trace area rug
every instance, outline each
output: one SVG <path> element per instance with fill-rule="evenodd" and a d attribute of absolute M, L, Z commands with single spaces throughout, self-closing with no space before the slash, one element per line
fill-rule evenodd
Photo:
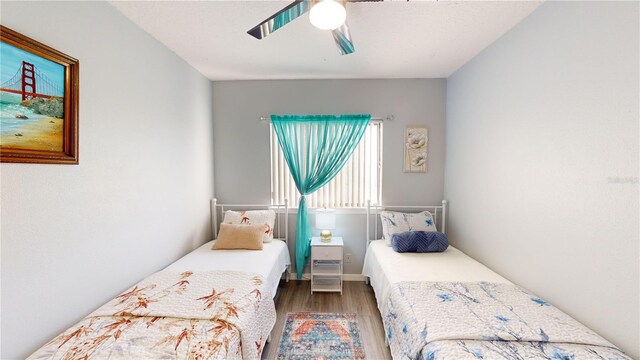
<path fill-rule="evenodd" d="M 277 355 L 277 360 L 291 360 L 314 359 L 318 360 L 349 359 L 360 360 L 365 358 L 364 350 L 355 314 L 319 313 L 302 312 L 300 313 L 288 313 Z"/>

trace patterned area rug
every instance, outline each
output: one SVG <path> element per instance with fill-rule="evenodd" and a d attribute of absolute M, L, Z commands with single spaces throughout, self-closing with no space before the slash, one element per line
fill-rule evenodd
<path fill-rule="evenodd" d="M 364 350 L 355 314 L 317 313 L 301 312 L 303 313 L 288 313 L 277 355 L 277 360 L 327 359 L 365 359 Z"/>

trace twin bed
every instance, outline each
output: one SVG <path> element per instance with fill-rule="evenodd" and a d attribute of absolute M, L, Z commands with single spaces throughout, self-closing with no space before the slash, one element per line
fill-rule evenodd
<path fill-rule="evenodd" d="M 273 205 L 217 204 L 217 200 L 213 199 L 211 204 L 212 222 L 212 234 L 214 234 L 214 240 L 206 243 L 165 268 L 161 271 L 179 272 L 188 271 L 232 271 L 253 273 L 261 276 L 265 281 L 268 291 L 267 295 L 271 298 L 275 297 L 278 285 L 282 277 L 289 281 L 290 256 L 288 249 L 288 237 L 286 229 L 288 228 L 288 203 L 281 205 Z M 273 230 L 275 235 L 273 241 L 264 244 L 261 251 L 247 250 L 227 250 L 215 251 L 211 250 L 218 232 L 218 226 L 221 220 L 219 215 L 224 213 L 226 209 L 236 210 L 237 209 L 246 210 L 268 208 L 276 210 L 275 226 Z"/>
<path fill-rule="evenodd" d="M 446 359 L 544 359 L 561 360 L 584 359 L 630 359 L 616 347 L 544 300 L 515 285 L 452 246 L 439 253 L 398 253 L 382 240 L 370 240 L 371 218 L 375 219 L 373 230 L 377 239 L 379 211 L 395 208 L 414 212 L 418 209 L 429 211 L 436 222 L 440 217 L 439 230 L 445 233 L 447 201 L 440 206 L 367 207 L 367 234 L 368 244 L 363 271 L 373 287 L 385 330 L 386 340 L 394 359 L 423 359 L 427 360 Z"/>
<path fill-rule="evenodd" d="M 207 243 L 158 272 L 136 284 L 37 350 L 28 359 L 260 359 L 264 345 L 276 321 L 274 298 L 281 278 L 289 279 L 290 258 L 287 243 L 287 228 L 288 208 L 286 204 L 268 207 L 276 210 L 271 242 L 264 243 L 261 250 L 212 250 L 213 241 Z M 247 210 L 267 207 L 263 205 L 223 205 L 212 201 L 212 223 L 214 238 L 218 232 L 219 213 L 225 214 L 225 208 Z"/>

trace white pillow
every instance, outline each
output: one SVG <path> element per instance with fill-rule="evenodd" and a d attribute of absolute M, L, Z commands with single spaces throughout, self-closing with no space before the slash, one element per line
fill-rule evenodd
<path fill-rule="evenodd" d="M 418 213 L 406 213 L 390 211 L 382 211 L 380 214 L 385 242 L 389 246 L 391 246 L 391 236 L 396 233 L 400 233 L 408 231 L 437 231 L 432 215 L 429 211 L 425 211 Z"/>
<path fill-rule="evenodd" d="M 265 225 L 266 227 L 265 233 L 263 237 L 263 243 L 270 243 L 273 239 L 273 228 L 275 224 L 276 213 L 272 210 L 261 210 L 237 211 L 227 210 L 222 222 L 228 224 L 260 225 Z"/>

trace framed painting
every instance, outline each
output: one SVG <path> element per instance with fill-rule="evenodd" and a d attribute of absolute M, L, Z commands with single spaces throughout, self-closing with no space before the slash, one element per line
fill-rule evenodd
<path fill-rule="evenodd" d="M 428 130 L 426 127 L 410 126 L 405 129 L 405 134 L 404 165 L 404 172 L 413 173 L 425 173 L 427 170 L 427 157 L 428 135 Z"/>
<path fill-rule="evenodd" d="M 78 60 L 7 28 L 0 24 L 0 161 L 18 163 L 39 163 L 78 164 L 78 118 L 79 64 Z"/>

